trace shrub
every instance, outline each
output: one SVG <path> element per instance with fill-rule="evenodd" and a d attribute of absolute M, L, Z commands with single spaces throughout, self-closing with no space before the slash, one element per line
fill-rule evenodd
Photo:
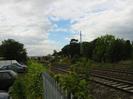
<path fill-rule="evenodd" d="M 71 92 L 74 96 L 74 99 L 91 99 L 91 97 L 89 93 L 89 80 L 88 82 L 89 74 L 89 69 L 91 65 L 91 64 L 88 60 L 84 59 L 82 59 L 80 60 L 75 64 L 72 67 L 71 72 L 70 74 L 62 75 L 56 75 L 55 78 L 58 82 L 62 86 L 64 90 L 67 90 L 68 94 L 69 96 Z"/>
<path fill-rule="evenodd" d="M 14 84 L 11 90 L 11 94 L 13 99 L 42 99 L 43 89 L 41 74 L 42 72 L 46 71 L 46 67 L 45 69 L 44 66 L 34 61 L 29 61 L 28 64 L 28 72 L 25 74 L 20 74 L 18 77 L 18 78 Z"/>

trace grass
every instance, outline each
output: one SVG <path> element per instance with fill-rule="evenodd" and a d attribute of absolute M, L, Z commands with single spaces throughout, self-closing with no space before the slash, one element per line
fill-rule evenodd
<path fill-rule="evenodd" d="M 19 74 L 18 77 L 13 86 L 11 89 L 11 95 L 13 99 L 43 99 L 43 85 L 42 80 L 41 73 L 46 71 L 47 69 L 41 64 L 34 61 L 28 61 L 28 72 L 24 74 Z"/>

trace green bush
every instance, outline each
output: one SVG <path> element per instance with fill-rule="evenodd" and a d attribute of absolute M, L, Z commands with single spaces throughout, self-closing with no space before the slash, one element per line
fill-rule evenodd
<path fill-rule="evenodd" d="M 27 73 L 18 75 L 18 77 L 11 90 L 11 94 L 13 99 L 42 99 L 43 97 L 42 98 L 43 94 L 42 96 L 43 92 L 43 87 L 41 73 L 45 71 L 46 71 L 46 67 L 45 69 L 44 66 L 34 61 L 29 61 L 28 64 L 28 71 Z"/>
<path fill-rule="evenodd" d="M 19 79 L 21 80 L 16 80 L 16 81 L 13 87 L 12 91 L 12 95 L 13 99 L 26 99 L 25 86 L 23 80 Z"/>
<path fill-rule="evenodd" d="M 89 79 L 88 81 L 89 75 L 89 71 L 91 64 L 89 60 L 85 59 L 80 59 L 82 60 L 79 60 L 76 64 L 72 65 L 71 73 L 70 74 L 62 75 L 60 74 L 59 76 L 59 74 L 55 76 L 55 78 L 59 84 L 63 87 L 64 90 L 67 90 L 69 96 L 71 92 L 74 96 L 74 99 L 91 99 L 91 97 L 89 93 Z"/>
<path fill-rule="evenodd" d="M 71 74 L 67 74 L 69 75 L 56 75 L 56 79 L 60 85 L 64 90 L 67 90 L 67 94 L 69 97 L 70 99 L 70 94 L 73 94 L 74 98 L 75 99 L 91 99 L 91 97 L 89 93 L 89 83 L 88 85 L 89 82 L 85 79 L 80 79 L 77 75 Z"/>

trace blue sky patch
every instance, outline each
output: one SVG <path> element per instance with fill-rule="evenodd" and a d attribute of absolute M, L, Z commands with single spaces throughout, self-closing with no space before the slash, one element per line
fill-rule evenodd
<path fill-rule="evenodd" d="M 53 26 L 52 32 L 51 30 L 49 33 L 49 37 L 48 35 L 49 40 L 56 41 L 54 42 L 61 43 L 58 45 L 62 46 L 69 43 L 69 41 L 65 38 L 71 37 L 69 36 L 73 34 L 71 30 L 71 25 L 75 24 L 76 22 L 69 19 L 59 19 L 55 20 L 57 19 L 53 17 L 48 17 L 48 18 L 52 24 Z M 65 31 L 63 31 L 64 28 Z"/>
<path fill-rule="evenodd" d="M 56 42 L 60 44 L 59 45 L 63 47 L 64 45 L 69 43 L 70 42 L 66 39 L 68 36 L 69 38 L 72 33 L 73 32 L 69 31 L 67 32 L 50 32 L 48 37 L 50 38 L 48 39 Z"/>

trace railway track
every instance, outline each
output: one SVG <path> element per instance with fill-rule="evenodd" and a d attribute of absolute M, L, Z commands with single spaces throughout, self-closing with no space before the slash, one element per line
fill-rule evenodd
<path fill-rule="evenodd" d="M 133 75 L 133 71 L 126 70 L 120 69 L 93 69 L 91 70 L 100 71 L 105 71 L 114 72 L 118 73 L 129 74 Z"/>
<path fill-rule="evenodd" d="M 63 64 L 59 64 L 61 65 L 56 65 L 51 67 L 51 71 L 55 73 L 69 73 L 69 65 Z"/>
<path fill-rule="evenodd" d="M 127 93 L 133 94 L 133 82 L 131 82 L 124 80 L 112 78 L 106 77 L 108 76 L 104 76 L 93 74 L 91 74 L 90 79 L 90 81 L 94 82 L 107 86 L 118 90 L 123 91 Z"/>
<path fill-rule="evenodd" d="M 107 70 L 94 69 L 96 70 L 92 70 L 90 73 L 90 81 L 101 84 L 102 85 L 107 86 L 114 89 L 126 92 L 127 93 L 133 94 L 133 72 L 123 71 L 115 70 L 111 70 L 105 69 Z M 53 68 L 55 72 L 62 73 L 69 73 L 68 69 L 67 68 L 58 66 L 58 67 Z"/>
<path fill-rule="evenodd" d="M 56 73 L 69 73 L 69 71 L 61 68 L 53 68 L 55 69 L 51 71 L 54 71 Z"/>
<path fill-rule="evenodd" d="M 90 81 L 98 83 L 112 88 L 123 91 L 127 93 L 133 94 L 133 74 L 132 72 L 117 70 L 107 70 L 109 69 L 104 70 L 100 70 L 96 69 L 97 70 L 92 70 L 90 74 Z"/>
<path fill-rule="evenodd" d="M 112 78 L 124 80 L 128 81 L 133 82 L 133 72 L 124 71 L 118 70 L 108 70 L 106 69 L 102 70 L 94 69 L 96 70 L 91 70 L 90 73 L 99 75 L 106 76 L 109 78 Z"/>

